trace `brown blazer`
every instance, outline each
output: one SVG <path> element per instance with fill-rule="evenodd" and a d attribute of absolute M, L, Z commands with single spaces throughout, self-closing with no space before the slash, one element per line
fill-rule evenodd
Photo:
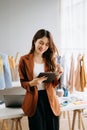
<path fill-rule="evenodd" d="M 27 90 L 28 87 L 30 87 L 30 91 L 32 91 L 30 86 L 29 85 L 29 80 L 30 82 L 33 78 L 33 71 L 34 65 L 33 54 L 27 54 L 25 55 L 20 58 L 19 65 L 19 74 L 20 78 L 21 86 Z M 55 87 L 57 86 L 58 82 L 58 81 L 59 80 L 55 79 L 54 83 L 48 83 L 46 86 L 46 90 L 48 97 L 51 108 L 54 114 L 54 115 L 58 116 L 60 113 L 60 106 L 58 101 L 58 97 L 56 96 Z M 32 112 L 31 115 L 28 116 L 30 116 L 34 114 L 37 106 L 38 96 L 38 91 L 37 86 L 34 86 L 34 91 L 35 91 L 34 95 L 35 93 L 35 99 L 33 103 L 34 105 L 33 107 L 35 108 L 31 108 L 28 110 L 31 111 L 30 109 L 32 109 Z M 48 71 L 48 67 L 47 69 L 46 65 L 45 63 L 44 68 L 45 72 Z M 27 100 L 29 100 L 28 98 Z"/>

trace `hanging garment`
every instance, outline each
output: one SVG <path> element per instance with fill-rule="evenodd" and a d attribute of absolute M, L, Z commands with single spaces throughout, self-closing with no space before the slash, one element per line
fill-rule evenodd
<path fill-rule="evenodd" d="M 1 55 L 0 57 L 0 89 L 4 89 L 5 87 L 5 85 L 4 74 L 3 67 L 3 61 Z"/>
<path fill-rule="evenodd" d="M 75 78 L 75 87 L 77 91 L 84 91 L 84 89 L 86 86 L 86 73 L 84 61 L 84 56 L 79 55 L 78 57 L 78 61 L 77 66 Z"/>
<path fill-rule="evenodd" d="M 74 78 L 75 73 L 74 68 L 74 59 L 72 54 L 71 59 L 70 69 L 69 76 L 69 80 L 68 82 L 69 86 L 69 90 L 71 94 L 73 91 L 74 84 L 74 80 L 75 76 Z"/>
<path fill-rule="evenodd" d="M 58 88 L 62 88 L 65 87 L 66 89 L 66 84 L 64 82 L 64 78 L 65 74 L 64 76 L 65 72 L 65 57 L 64 56 L 60 57 L 62 56 L 57 56 L 57 63 L 59 63 L 63 68 L 63 73 L 60 78 L 59 80 L 59 84 Z"/>
<path fill-rule="evenodd" d="M 75 88 L 77 91 L 81 91 L 81 87 L 80 78 L 80 68 L 81 70 L 80 65 L 80 61 L 82 56 L 79 54 L 77 60 L 77 66 L 75 72 Z"/>
<path fill-rule="evenodd" d="M 80 79 L 81 87 L 81 91 L 84 91 L 84 89 L 86 86 L 86 73 L 84 61 L 84 56 L 82 56 L 82 58 L 80 62 Z"/>
<path fill-rule="evenodd" d="M 8 59 L 11 73 L 12 81 L 18 81 L 19 79 L 18 68 L 17 57 L 17 55 L 15 59 L 13 56 L 8 56 Z"/>
<path fill-rule="evenodd" d="M 8 55 L 3 53 L 0 53 L 1 57 L 2 55 L 3 65 L 4 74 L 5 86 L 7 88 L 11 88 L 12 86 L 12 80 L 10 68 L 8 60 Z"/>

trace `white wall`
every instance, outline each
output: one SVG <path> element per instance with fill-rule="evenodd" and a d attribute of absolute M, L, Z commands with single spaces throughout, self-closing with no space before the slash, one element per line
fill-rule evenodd
<path fill-rule="evenodd" d="M 35 33 L 38 29 L 43 28 L 48 29 L 52 34 L 57 45 L 59 46 L 59 24 L 58 7 L 58 0 L 35 0 L 0 0 L 0 51 L 6 53 L 10 55 L 15 55 L 17 51 L 18 52 L 22 54 L 29 52 L 31 45 L 32 38 Z"/>

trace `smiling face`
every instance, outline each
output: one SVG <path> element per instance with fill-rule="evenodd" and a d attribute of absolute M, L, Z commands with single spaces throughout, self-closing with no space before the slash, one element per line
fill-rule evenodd
<path fill-rule="evenodd" d="M 49 47 L 49 42 L 48 38 L 44 36 L 45 37 L 43 37 L 39 39 L 36 39 L 38 40 L 34 43 L 35 45 L 35 53 L 40 54 L 38 55 L 42 55 L 46 50 L 47 52 L 47 50 Z"/>
<path fill-rule="evenodd" d="M 46 64 L 50 72 L 51 70 L 52 72 L 56 70 L 55 60 L 54 56 L 56 51 L 57 51 L 57 49 L 55 45 L 51 34 L 48 30 L 42 29 L 41 29 L 37 31 L 34 36 L 32 40 L 32 44 L 30 52 L 30 54 L 34 54 L 34 60 L 36 56 L 37 58 L 36 57 L 37 61 L 39 57 L 39 62 L 42 61 L 42 63 L 44 58 L 46 63 Z"/>

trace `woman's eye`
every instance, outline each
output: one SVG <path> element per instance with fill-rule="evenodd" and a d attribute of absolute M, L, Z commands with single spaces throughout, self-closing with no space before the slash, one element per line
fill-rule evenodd
<path fill-rule="evenodd" d="M 49 46 L 48 42 L 46 45 L 47 46 Z"/>
<path fill-rule="evenodd" d="M 41 42 L 39 43 L 42 45 L 45 43 Z"/>
<path fill-rule="evenodd" d="M 43 42 L 39 42 L 39 44 L 44 45 L 48 47 L 49 45 L 49 43 L 46 43 L 46 44 Z"/>

